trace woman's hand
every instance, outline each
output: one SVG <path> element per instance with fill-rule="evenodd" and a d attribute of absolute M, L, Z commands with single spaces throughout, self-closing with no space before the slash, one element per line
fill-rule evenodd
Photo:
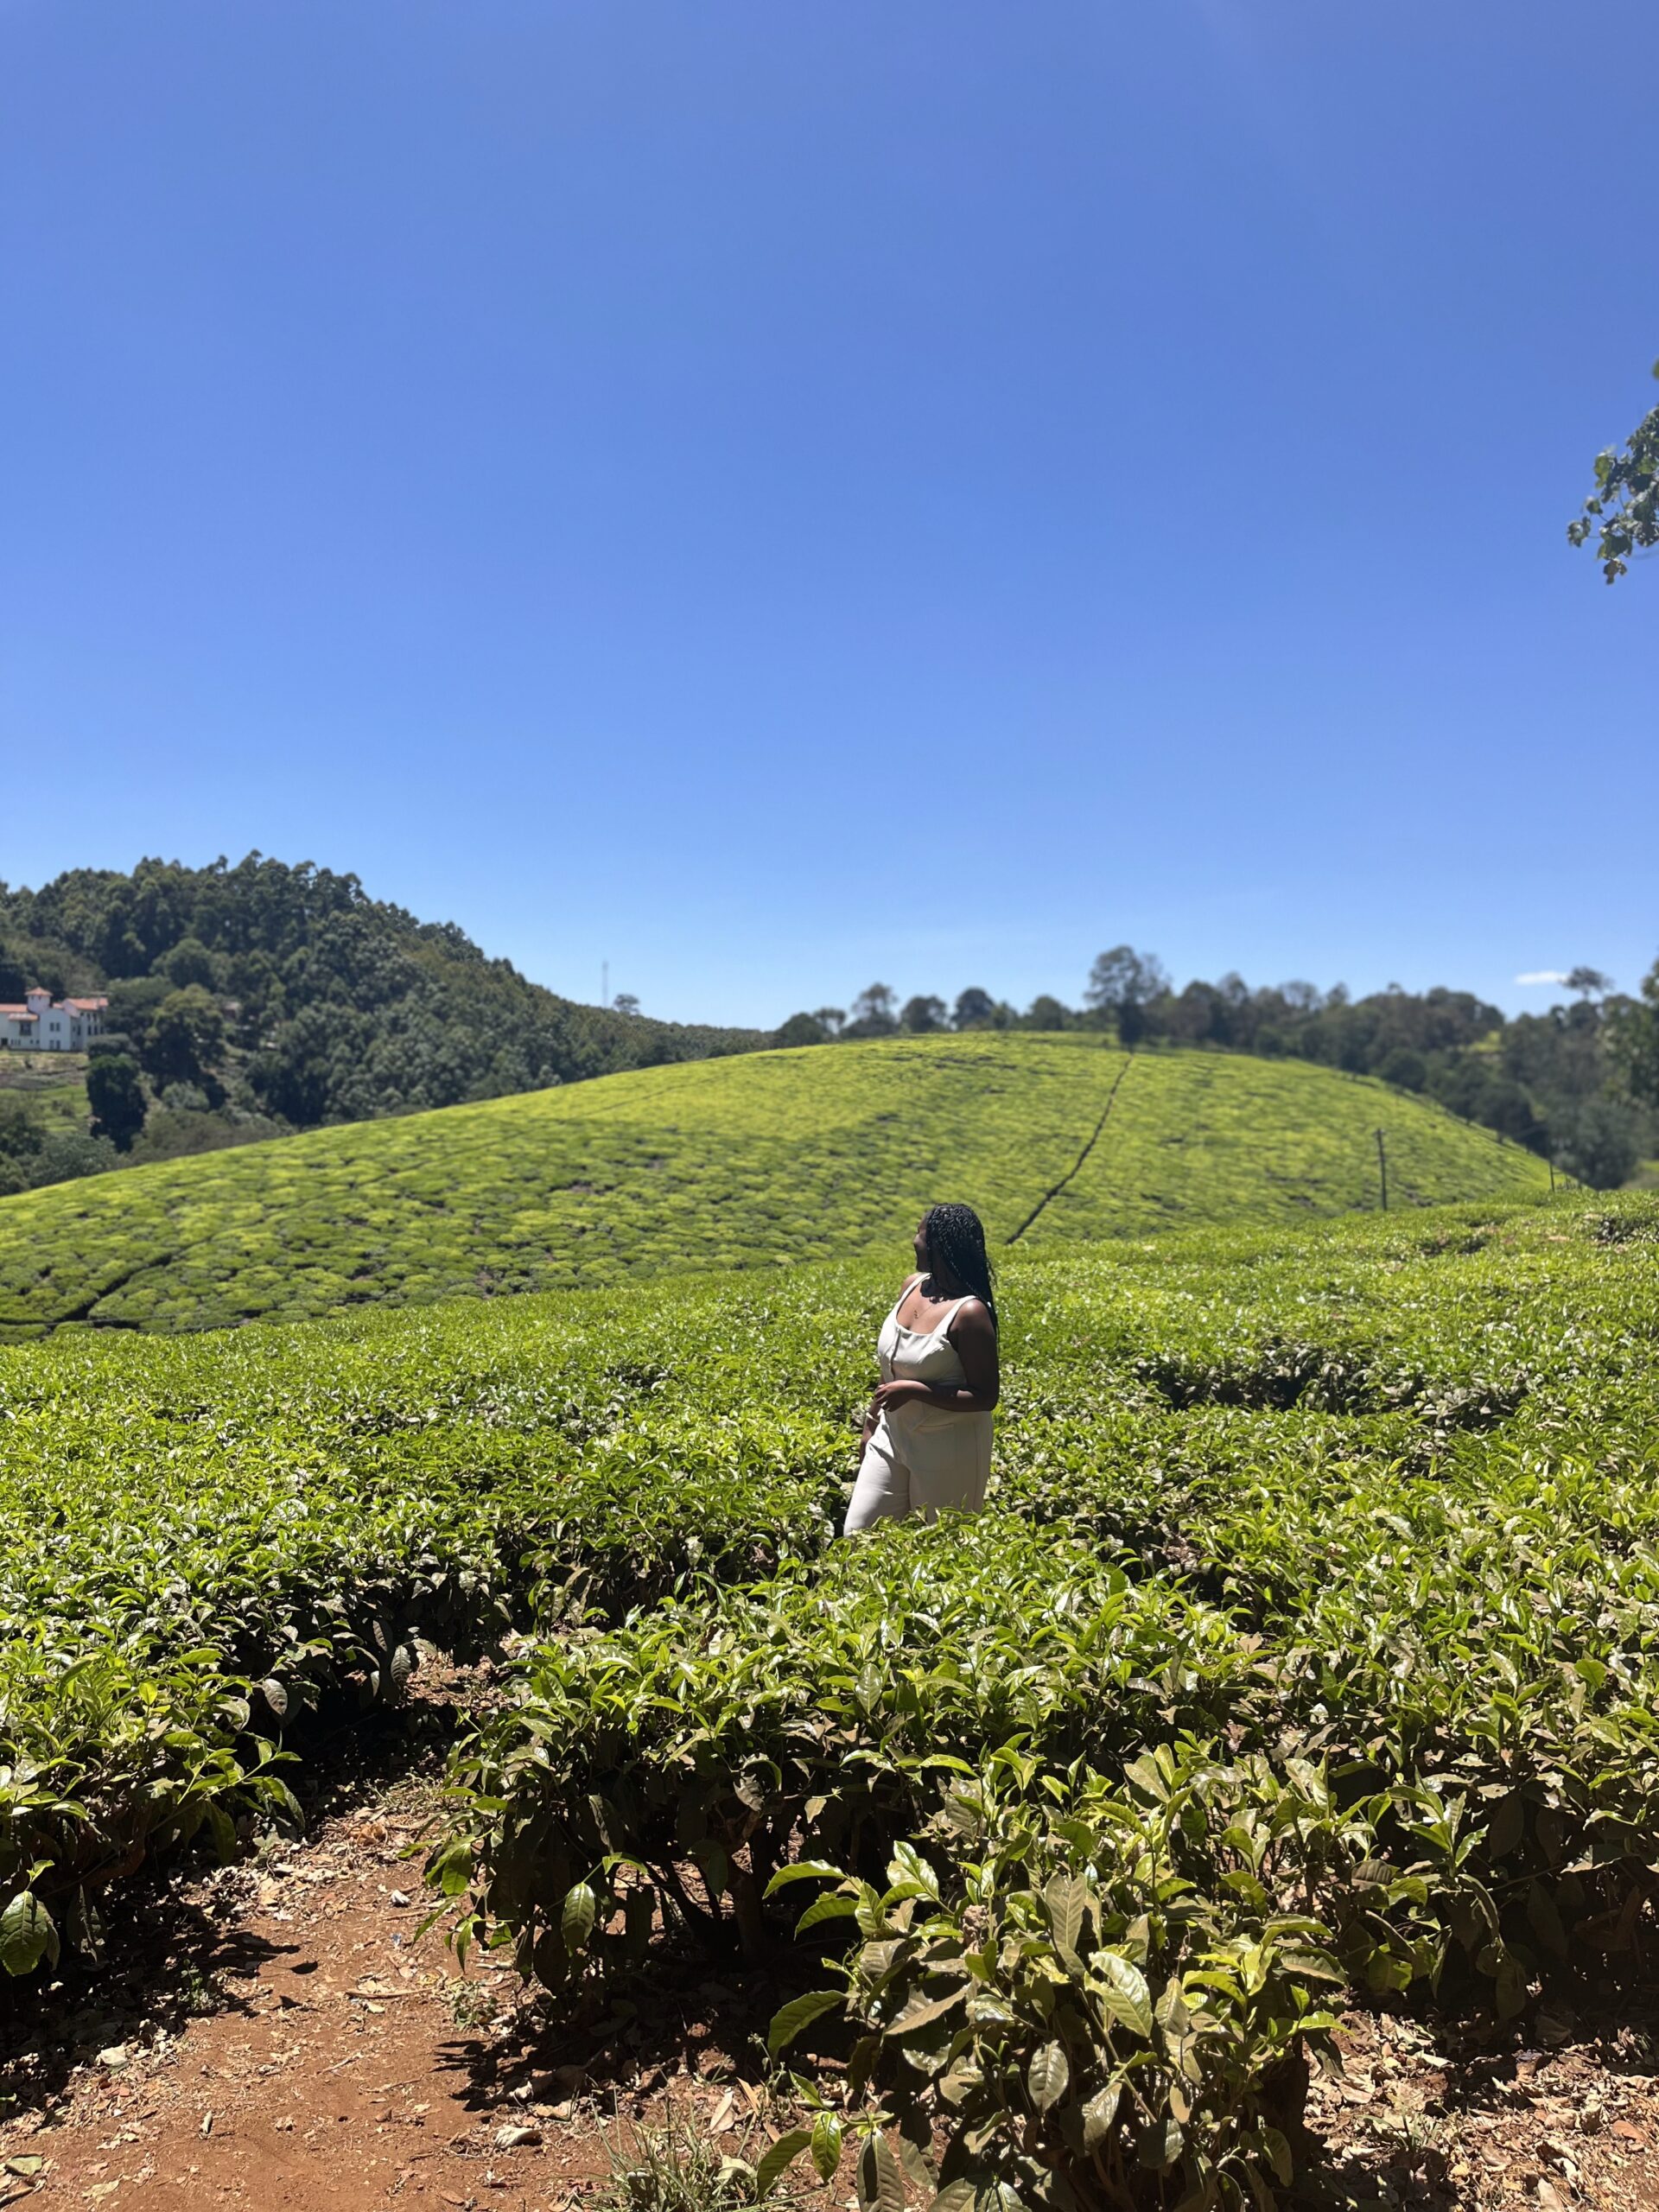
<path fill-rule="evenodd" d="M 871 1402 L 873 1411 L 877 1414 L 906 1402 L 931 1402 L 931 1390 L 927 1383 L 914 1378 L 884 1382 L 876 1389 Z"/>

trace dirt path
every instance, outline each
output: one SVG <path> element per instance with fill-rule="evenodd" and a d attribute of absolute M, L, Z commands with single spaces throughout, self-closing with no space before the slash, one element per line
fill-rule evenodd
<path fill-rule="evenodd" d="M 777 1996 L 758 1990 L 754 2011 L 708 1980 L 666 1993 L 659 2016 L 626 2033 L 602 2058 L 544 2031 L 512 1971 L 472 1957 L 461 1974 L 437 1932 L 416 1940 L 429 1903 L 408 1852 L 436 1807 L 445 1753 L 466 1706 L 489 1694 L 486 1677 L 423 1668 L 408 1713 L 346 1737 L 334 1770 L 309 1783 L 314 1809 L 304 1840 L 269 1847 L 247 1863 L 178 1880 L 94 1978 L 67 1976 L 48 1993 L 43 2036 L 39 1993 L 15 1993 L 16 2018 L 0 2035 L 0 2209 L 39 2194 L 50 2207 L 109 2204 L 114 2212 L 190 2212 L 223 2204 L 271 2212 L 357 2212 L 391 2199 L 413 2207 L 500 2207 L 520 2212 L 567 2206 L 607 2183 L 633 2120 L 671 2115 L 709 2132 L 731 2154 L 757 2158 L 771 2138 L 762 2067 L 750 2039 Z"/>
<path fill-rule="evenodd" d="M 404 1855 L 435 1808 L 445 1745 L 480 1681 L 432 1671 L 408 1716 L 359 1740 L 319 1789 L 308 1837 L 240 1866 L 178 1883 L 95 1980 L 65 1980 L 49 1996 L 49 2039 L 21 1997 L 0 2066 L 0 2207 L 108 2205 L 113 2212 L 194 2212 L 224 2204 L 263 2212 L 359 2212 L 380 2204 L 561 2212 L 605 2188 L 632 2120 L 676 2115 L 753 2160 L 779 2125 L 753 2039 L 778 1993 L 762 1989 L 740 2008 L 735 1992 L 709 1980 L 673 1986 L 604 2062 L 542 2030 L 512 1973 L 474 1960 L 462 1975 L 436 1935 L 415 1941 L 423 1910 L 416 1866 Z M 1529 2030 L 1442 2040 L 1407 2018 L 1356 2013 L 1344 2024 L 1345 2082 L 1315 2085 L 1307 2119 L 1325 2148 L 1298 2192 L 1310 2203 L 1397 2207 L 1659 2209 L 1659 2018 L 1652 2005 L 1607 1999 L 1599 2024 L 1544 2012 Z"/>

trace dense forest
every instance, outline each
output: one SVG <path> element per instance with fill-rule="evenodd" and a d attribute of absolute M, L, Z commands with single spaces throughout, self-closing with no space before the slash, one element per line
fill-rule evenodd
<path fill-rule="evenodd" d="M 1541 1014 L 1510 1017 L 1470 993 L 1440 987 L 1416 994 L 1395 988 L 1354 1000 L 1340 984 L 1325 992 L 1305 982 L 1252 989 L 1235 973 L 1174 988 L 1157 957 L 1120 944 L 1096 959 L 1079 1008 L 1045 994 L 1021 1012 L 976 987 L 961 992 L 951 1005 L 938 996 L 915 995 L 902 1003 L 886 984 L 871 984 L 846 1009 L 830 1006 L 793 1016 L 779 1033 L 779 1042 L 802 1045 L 947 1029 L 1103 1027 L 1132 1046 L 1177 1045 L 1306 1058 L 1433 1097 L 1454 1112 L 1525 1145 L 1580 1180 L 1599 1187 L 1618 1187 L 1659 1150 L 1659 962 L 1635 998 L 1613 991 L 1611 979 L 1586 966 L 1560 978 L 1571 997 Z"/>
<path fill-rule="evenodd" d="M 489 958 L 454 924 L 430 924 L 366 894 L 357 877 L 254 855 L 199 869 L 146 859 L 130 872 L 74 869 L 33 891 L 0 887 L 0 1001 L 15 1001 L 30 985 L 62 995 L 107 994 L 106 1031 L 86 1072 L 92 1136 L 54 1132 L 26 1096 L 0 1098 L 0 1190 L 113 1165 L 113 1154 L 160 1158 L 296 1129 L 512 1094 L 626 1069 L 753 1049 L 772 1040 L 762 1033 L 658 1022 L 627 1008 L 580 1006 L 525 980 L 508 961 Z"/>

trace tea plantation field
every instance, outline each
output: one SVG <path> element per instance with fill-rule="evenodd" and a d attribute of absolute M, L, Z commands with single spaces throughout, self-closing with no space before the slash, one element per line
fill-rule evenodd
<path fill-rule="evenodd" d="M 332 1313 L 351 1306 L 592 1285 L 664 1272 L 765 1268 L 861 1251 L 908 1230 L 926 1203 L 955 1195 L 977 1205 L 995 1242 L 1017 1235 L 1033 1246 L 1243 1217 L 1292 1219 L 1376 1205 L 1376 1128 L 1386 1128 L 1394 1205 L 1520 1197 L 1548 1187 L 1541 1162 L 1417 1099 L 1311 1065 L 1184 1052 L 1126 1057 L 1092 1036 L 968 1034 L 760 1054 L 630 1072 L 561 1090 L 334 1129 L 54 1187 L 0 1201 L 0 1341 L 36 1337 L 67 1325 L 169 1332 Z"/>
<path fill-rule="evenodd" d="M 144 1859 L 185 1844 L 231 1851 L 251 1819 L 287 1802 L 278 1748 L 304 1752 L 308 1705 L 396 1697 L 424 1637 L 462 1650 L 512 1632 L 505 1698 L 458 1749 L 428 1880 L 459 1939 L 503 1943 L 599 2037 L 635 2017 L 664 1942 L 701 1948 L 728 1979 L 761 1965 L 798 1992 L 772 2025 L 806 2117 L 767 2163 L 853 2159 L 870 2202 L 894 2194 L 877 2110 L 904 2124 L 948 2207 L 1269 2199 L 1289 2181 L 1298 2069 L 1328 2042 L 1331 2001 L 1357 1987 L 1514 2017 L 1551 1987 L 1637 1955 L 1659 1861 L 1659 1196 L 1475 1207 L 1013 1252 L 1003 1268 L 1007 1382 L 990 1506 L 975 1522 L 834 1538 L 875 1331 L 905 1255 L 169 1339 L 75 1333 L 2 1352 L 0 1960 L 16 1976 L 42 1968 L 131 1904 Z"/>

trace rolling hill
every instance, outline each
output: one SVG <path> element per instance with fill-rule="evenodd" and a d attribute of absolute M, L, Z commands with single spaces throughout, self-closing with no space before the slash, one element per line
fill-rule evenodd
<path fill-rule="evenodd" d="M 620 1007 L 580 1005 L 527 980 L 506 960 L 489 957 L 453 923 L 428 924 L 399 906 L 370 897 L 358 879 L 305 862 L 295 867 L 258 854 L 199 868 L 146 858 L 130 870 L 73 868 L 33 890 L 0 886 L 0 1001 L 37 983 L 56 996 L 85 990 L 108 995 L 107 1030 L 124 1036 L 158 1101 L 171 1084 L 184 1084 L 235 1109 L 216 1133 L 220 1141 L 246 1141 L 251 1116 L 302 1129 L 518 1093 L 620 1071 L 756 1049 L 770 1041 L 766 1033 L 656 1020 Z"/>
<path fill-rule="evenodd" d="M 592 1284 L 679 1271 L 773 1267 L 903 1242 L 926 1203 L 957 1196 L 978 1206 L 995 1243 L 1039 1246 L 1228 1220 L 1305 1218 L 1377 1204 L 1376 1128 L 1386 1130 L 1392 1204 L 1520 1198 L 1546 1188 L 1548 1171 L 1535 1156 L 1384 1085 L 1301 1064 L 1182 1051 L 1128 1056 L 1088 1034 L 972 1033 L 776 1052 L 623 1073 L 572 1087 L 340 1128 L 37 1191 L 0 1201 L 0 1339 L 20 1340 L 75 1325 L 168 1332 L 327 1313 L 367 1302 L 413 1302 Z"/>

